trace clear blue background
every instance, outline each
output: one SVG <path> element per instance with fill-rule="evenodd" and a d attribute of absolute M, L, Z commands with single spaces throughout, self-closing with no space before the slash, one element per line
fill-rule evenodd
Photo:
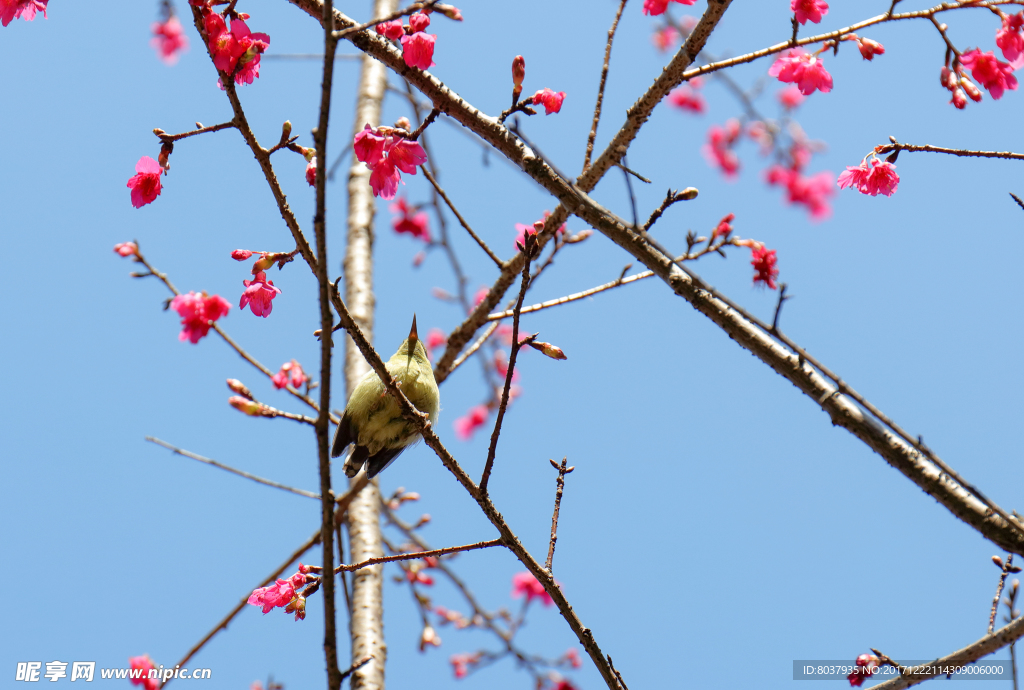
<path fill-rule="evenodd" d="M 53 1 L 48 18 L 0 29 L 0 195 L 5 287 L 0 449 L 4 470 L 0 539 L 8 585 L 0 637 L 0 677 L 11 679 L 17 661 L 90 660 L 111 668 L 142 652 L 169 666 L 317 527 L 319 505 L 179 457 L 142 440 L 147 434 L 271 479 L 311 490 L 318 486 L 313 434 L 291 421 L 247 418 L 228 407 L 224 378 L 240 378 L 270 405 L 303 411 L 215 337 L 181 344 L 177 315 L 160 310 L 168 292 L 157 281 L 128 278 L 135 266 L 110 251 L 130 239 L 183 290 L 208 290 L 236 303 L 249 268 L 228 258 L 234 248 L 282 251 L 294 247 L 256 164 L 237 132 L 229 130 L 178 143 L 162 196 L 144 209 L 132 209 L 125 184 L 140 156 L 159 153 L 152 127 L 176 132 L 228 120 L 230 109 L 197 36 L 178 66 L 166 68 L 147 45 L 156 2 L 99 4 Z M 572 604 L 633 688 L 739 684 L 789 688 L 793 659 L 850 659 L 874 646 L 897 659 L 933 659 L 983 636 L 998 573 L 988 559 L 997 550 L 830 420 L 817 406 L 653 279 L 525 318 L 522 326 L 565 349 L 565 363 L 524 352 L 521 361 L 522 396 L 510 407 L 491 488 L 498 507 L 536 556 L 545 554 L 555 480 L 547 459 L 566 456 L 578 469 L 567 480 L 554 570 Z M 693 117 L 662 104 L 630 150 L 629 163 L 654 183 L 635 185 L 644 218 L 670 187 L 697 186 L 701 196 L 669 211 L 654 232 L 665 245 L 681 250 L 687 229 L 706 234 L 725 213 L 736 213 L 735 231 L 778 250 L 780 274 L 794 296 L 783 312 L 782 329 L 1007 509 L 1022 506 L 1020 264 L 1024 215 L 1006 193 L 1024 194 L 1021 163 L 903 153 L 899 191 L 891 198 L 838 194 L 833 220 L 815 224 L 764 184 L 755 144 L 743 142 L 741 179 L 726 182 L 699 155 L 707 128 L 741 112 L 722 84 L 708 81 L 709 115 Z M 893 135 L 903 142 L 1022 151 L 1021 91 L 955 111 L 937 80 L 945 48 L 927 20 L 866 30 L 887 52 L 868 64 L 849 45 L 826 59 L 836 90 L 810 97 L 797 114 L 808 134 L 829 144 L 809 169 L 839 172 Z M 462 25 L 435 17 L 437 75 L 482 111 L 495 115 L 508 104 L 510 59 L 526 56 L 526 92 L 548 87 L 568 92 L 561 114 L 526 120 L 525 131 L 564 172 L 580 170 L 613 3 L 464 2 Z M 271 674 L 292 690 L 323 685 L 322 605 L 315 597 L 305 622 L 248 608 L 191 663 L 213 669 L 212 688 L 242 688 Z M 534 183 L 493 153 L 488 157 L 450 121 L 430 128 L 443 183 L 472 226 L 505 258 L 513 253 L 514 223 L 531 223 L 554 204 Z M 377 344 L 390 355 L 417 312 L 422 331 L 458 325 L 459 308 L 432 298 L 431 287 L 455 287 L 441 251 L 412 269 L 418 242 L 392 232 L 386 204 L 379 204 L 376 248 Z M 234 308 L 221 325 L 272 370 L 292 358 L 317 371 L 315 282 L 297 261 L 271 276 L 283 291 L 266 321 Z M 424 535 L 435 547 L 492 538 L 495 532 L 430 451 L 421 444 L 380 477 L 385 495 L 402 485 L 423 495 L 403 516 L 433 515 Z M 394 687 L 452 684 L 449 655 L 496 645 L 484 634 L 439 628 L 444 646 L 418 653 L 420 625 L 408 589 L 388 579 L 384 585 L 389 683 Z M 268 59 L 256 84 L 240 90 L 251 123 L 264 145 L 274 143 L 286 118 L 308 146 L 319 100 L 320 63 Z M 614 49 L 598 149 L 667 60 L 650 46 L 652 20 L 635 0 L 626 7 Z M 631 257 L 597 234 L 564 252 L 529 297 L 547 300 L 614 279 Z M 708 46 L 714 53 L 738 55 L 789 38 L 788 2 L 735 0 Z M 315 21 L 282 0 L 242 0 L 253 30 L 271 34 L 270 54 L 317 53 L 323 37 Z M 443 384 L 442 437 L 466 468 L 478 475 L 486 452 L 487 428 L 468 443 L 457 441 L 450 424 L 487 394 L 476 367 L 469 365 Z M 488 550 L 452 561 L 488 609 L 509 606 L 510 577 L 521 569 L 509 553 Z M 708 281 L 763 318 L 770 318 L 777 293 L 752 288 L 746 250 L 694 266 Z M 577 642 L 553 608 L 533 611 L 520 641 L 530 651 L 555 657 Z M 329 157 L 350 137 L 358 62 L 338 62 Z M 302 227 L 310 237 L 313 196 L 300 157 L 284 152 L 273 161 Z M 956 45 L 993 50 L 997 19 L 985 9 L 946 14 Z M 508 661 L 457 683 L 469 688 L 526 688 L 531 680 Z M 329 187 L 330 262 L 336 275 L 344 249 L 345 186 Z M 492 282 L 495 269 L 452 221 L 456 247 L 475 287 Z M 834 2 L 822 31 L 887 11 L 889 1 Z M 598 201 L 629 217 L 622 177 L 613 171 L 594 191 Z M 761 60 L 731 72 L 745 87 L 756 83 L 772 62 Z M 434 603 L 466 611 L 453 589 L 439 582 Z M 425 179 L 405 176 L 410 202 L 429 199 Z M 602 687 L 587 661 L 572 680 L 582 689 Z M 384 122 L 410 113 L 402 98 L 388 94 Z M 758 107 L 777 116 L 772 79 Z M 343 3 L 342 10 L 366 20 L 370 3 Z"/>

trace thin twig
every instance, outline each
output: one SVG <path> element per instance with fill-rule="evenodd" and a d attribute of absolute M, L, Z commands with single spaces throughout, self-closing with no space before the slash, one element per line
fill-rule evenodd
<path fill-rule="evenodd" d="M 498 257 L 494 253 L 484 241 L 474 232 L 434 177 L 425 166 L 421 166 L 420 168 L 426 178 L 457 219 L 462 226 L 487 255 L 496 265 L 500 269 L 504 267 L 504 262 Z"/>
<path fill-rule="evenodd" d="M 785 301 L 792 298 L 786 295 L 787 285 L 786 283 L 781 283 L 780 286 L 779 295 L 770 331 L 773 335 L 778 333 L 778 325 L 782 307 Z"/>
<path fill-rule="evenodd" d="M 452 364 L 448 371 L 448 376 L 460 366 L 480 348 L 490 337 L 498 327 L 499 323 L 493 323 L 484 330 L 484 331 L 471 346 L 464 351 Z"/>
<path fill-rule="evenodd" d="M 536 239 L 534 235 L 526 233 L 524 251 L 527 261 L 523 264 L 521 287 L 513 317 L 513 330 L 511 351 L 507 368 L 503 390 L 491 438 L 486 461 L 479 487 L 482 494 L 486 496 L 488 483 L 491 473 L 496 453 L 497 444 L 510 393 L 510 389 L 516 361 L 520 346 L 518 337 L 519 331 L 519 320 L 523 302 L 530 283 L 530 264 L 532 256 L 536 249 Z"/>
<path fill-rule="evenodd" d="M 149 436 L 144 436 L 146 441 L 159 445 L 177 454 L 227 471 L 262 484 L 294 493 L 298 495 L 320 500 L 319 494 L 295 488 L 265 479 L 237 469 L 217 461 L 174 446 L 160 439 Z"/>
<path fill-rule="evenodd" d="M 429 125 L 433 123 L 437 117 L 442 112 L 437 108 L 433 108 L 427 116 L 421 123 L 417 129 L 410 133 L 409 137 L 406 137 L 408 141 L 417 141 Z"/>
<path fill-rule="evenodd" d="M 1023 200 L 1019 197 L 1013 193 L 1011 191 L 1010 195 L 1018 205 L 1019 206 L 1023 209 L 1024 209 L 1024 200 Z"/>
<path fill-rule="evenodd" d="M 607 290 L 648 278 L 655 274 L 651 271 L 646 271 L 627 277 L 618 279 L 590 289 L 544 302 L 521 308 L 521 314 L 534 312 L 579 300 Z M 488 315 L 488 321 L 497 321 L 514 316 L 514 310 L 508 310 Z"/>
<path fill-rule="evenodd" d="M 636 199 L 631 180 L 630 174 L 627 167 L 621 165 L 617 165 L 623 172 L 626 187 L 630 203 L 630 206 L 632 214 L 632 223 L 634 228 L 638 228 L 638 215 Z M 622 159 L 625 160 L 625 155 Z"/>
<path fill-rule="evenodd" d="M 556 482 L 556 493 L 554 505 L 548 554 L 544 569 L 551 573 L 552 571 L 552 564 L 557 538 L 557 527 L 558 523 L 561 499 L 562 499 L 565 475 L 573 471 L 574 467 L 567 467 L 567 457 L 563 457 L 560 465 L 551 460 L 550 463 L 555 467 L 558 472 L 558 476 Z"/>
<path fill-rule="evenodd" d="M 155 129 L 154 134 L 164 143 L 172 143 L 181 139 L 205 133 L 218 131 L 223 129 L 236 127 L 235 121 L 230 121 L 212 126 L 202 127 L 189 131 L 173 135 L 166 134 L 163 130 Z"/>
<path fill-rule="evenodd" d="M 1012 567 L 1013 554 L 1009 554 L 1005 561 L 1002 562 L 1001 573 L 998 583 L 996 593 L 994 597 L 991 609 L 988 630 L 989 635 L 993 632 L 999 603 L 1005 583 L 1007 577 Z"/>
<path fill-rule="evenodd" d="M 376 565 L 390 562 L 421 559 L 421 558 L 442 556 L 453 553 L 505 545 L 502 538 L 492 540 L 484 541 L 471 544 L 443 548 L 429 551 L 405 553 L 389 556 L 368 559 L 359 563 L 350 565 L 340 564 L 335 569 L 335 573 L 350 572 Z"/>
<path fill-rule="evenodd" d="M 346 671 L 342 672 L 340 679 L 342 682 L 354 672 L 371 661 L 374 657 L 370 655 L 352 664 Z"/>
<path fill-rule="evenodd" d="M 620 4 L 612 24 L 609 30 L 599 84 L 599 89 L 596 101 L 591 129 L 588 136 L 583 168 L 584 172 L 590 165 L 602 109 L 604 93 L 609 70 L 611 49 L 614 37 L 627 0 L 621 0 Z"/>
<path fill-rule="evenodd" d="M 698 195 L 698 190 L 693 187 L 688 187 L 681 191 L 677 191 L 669 189 L 664 200 L 660 206 L 652 212 L 650 216 L 641 229 L 644 232 L 648 232 L 655 222 L 659 220 L 666 210 L 675 203 L 695 199 Z"/>
<path fill-rule="evenodd" d="M 874 153 L 879 154 L 904 151 L 913 152 L 933 152 L 965 157 L 976 157 L 995 158 L 1015 160 L 1024 160 L 1024 154 L 1005 151 L 995 151 L 956 149 L 927 145 L 915 145 L 902 143 L 875 146 Z"/>

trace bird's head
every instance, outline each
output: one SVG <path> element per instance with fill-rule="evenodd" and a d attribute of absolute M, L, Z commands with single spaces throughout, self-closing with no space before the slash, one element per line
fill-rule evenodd
<path fill-rule="evenodd" d="M 429 359 L 425 348 L 422 342 L 418 337 L 417 328 L 416 316 L 414 315 L 410 332 L 408 337 L 401 345 L 393 358 L 411 359 L 415 359 L 420 364 L 429 363 Z"/>

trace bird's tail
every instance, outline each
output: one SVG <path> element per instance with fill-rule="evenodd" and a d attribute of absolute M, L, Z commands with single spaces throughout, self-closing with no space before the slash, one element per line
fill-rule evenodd
<path fill-rule="evenodd" d="M 349 479 L 355 476 L 368 458 L 369 452 L 367 446 L 360 446 L 356 445 L 346 459 L 343 468 L 345 474 Z"/>

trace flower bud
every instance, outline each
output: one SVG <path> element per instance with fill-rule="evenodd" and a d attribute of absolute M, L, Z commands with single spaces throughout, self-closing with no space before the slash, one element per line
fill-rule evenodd
<path fill-rule="evenodd" d="M 541 352 L 548 357 L 558 360 L 566 360 L 567 358 L 562 349 L 549 343 L 540 341 L 534 341 L 527 344 L 531 347 Z"/>
<path fill-rule="evenodd" d="M 688 201 L 697 198 L 699 191 L 696 187 L 688 187 L 683 190 L 677 194 L 677 198 L 684 201 Z"/>
<path fill-rule="evenodd" d="M 282 126 L 281 141 L 285 141 L 290 138 L 292 130 L 292 125 L 290 121 L 285 121 Z"/>
<path fill-rule="evenodd" d="M 438 3 L 433 6 L 433 10 L 441 13 L 448 18 L 455 21 L 463 21 L 463 17 L 460 10 L 452 5 L 442 4 Z"/>
<path fill-rule="evenodd" d="M 253 275 L 261 272 L 265 272 L 269 268 L 273 266 L 276 260 L 272 254 L 263 253 L 260 259 L 259 259 L 254 263 L 251 271 Z"/>
<path fill-rule="evenodd" d="M 963 109 L 966 107 L 967 101 L 966 95 L 962 89 L 957 88 L 953 92 L 951 102 L 957 109 Z"/>
<path fill-rule="evenodd" d="M 943 66 L 940 72 L 940 84 L 945 88 L 952 91 L 955 87 L 955 78 L 953 78 L 953 73 L 947 66 Z"/>
<path fill-rule="evenodd" d="M 236 379 L 227 379 L 226 383 L 231 391 L 249 400 L 253 399 L 251 392 L 242 382 Z"/>
<path fill-rule="evenodd" d="M 119 256 L 124 257 L 130 256 L 136 254 L 138 249 L 136 243 L 132 242 L 123 242 L 125 243 L 120 243 L 114 246 L 114 252 L 118 254 Z"/>
<path fill-rule="evenodd" d="M 426 30 L 430 23 L 429 15 L 419 12 L 411 15 L 409 18 L 410 27 L 414 33 L 417 32 L 421 32 Z"/>
<path fill-rule="evenodd" d="M 264 405 L 247 398 L 239 396 L 231 396 L 228 401 L 231 406 L 249 416 L 262 416 Z"/>
<path fill-rule="evenodd" d="M 296 595 L 290 603 L 286 606 L 285 611 L 287 613 L 294 613 L 296 621 L 305 619 L 305 609 L 306 601 L 304 597 L 300 595 Z"/>
<path fill-rule="evenodd" d="M 248 259 L 252 256 L 254 252 L 248 250 L 240 249 L 235 249 L 231 254 L 231 258 L 237 261 L 244 261 Z"/>
<path fill-rule="evenodd" d="M 411 124 L 408 118 L 404 116 L 395 121 L 395 127 L 411 131 Z"/>
<path fill-rule="evenodd" d="M 435 646 L 441 646 L 441 639 L 430 625 L 426 625 L 423 629 L 419 645 L 420 652 L 425 651 L 426 646 L 430 645 Z"/>
<path fill-rule="evenodd" d="M 991 558 L 992 562 L 999 568 L 1003 568 L 1003 562 L 1001 558 L 997 555 L 993 555 Z"/>
<path fill-rule="evenodd" d="M 513 83 L 516 89 L 520 91 L 522 87 L 525 76 L 525 58 L 521 55 L 517 55 L 512 62 L 512 71 Z"/>
<path fill-rule="evenodd" d="M 978 88 L 970 79 L 965 76 L 961 76 L 961 84 L 968 97 L 969 97 L 976 102 L 980 102 L 982 99 L 982 94 Z"/>

